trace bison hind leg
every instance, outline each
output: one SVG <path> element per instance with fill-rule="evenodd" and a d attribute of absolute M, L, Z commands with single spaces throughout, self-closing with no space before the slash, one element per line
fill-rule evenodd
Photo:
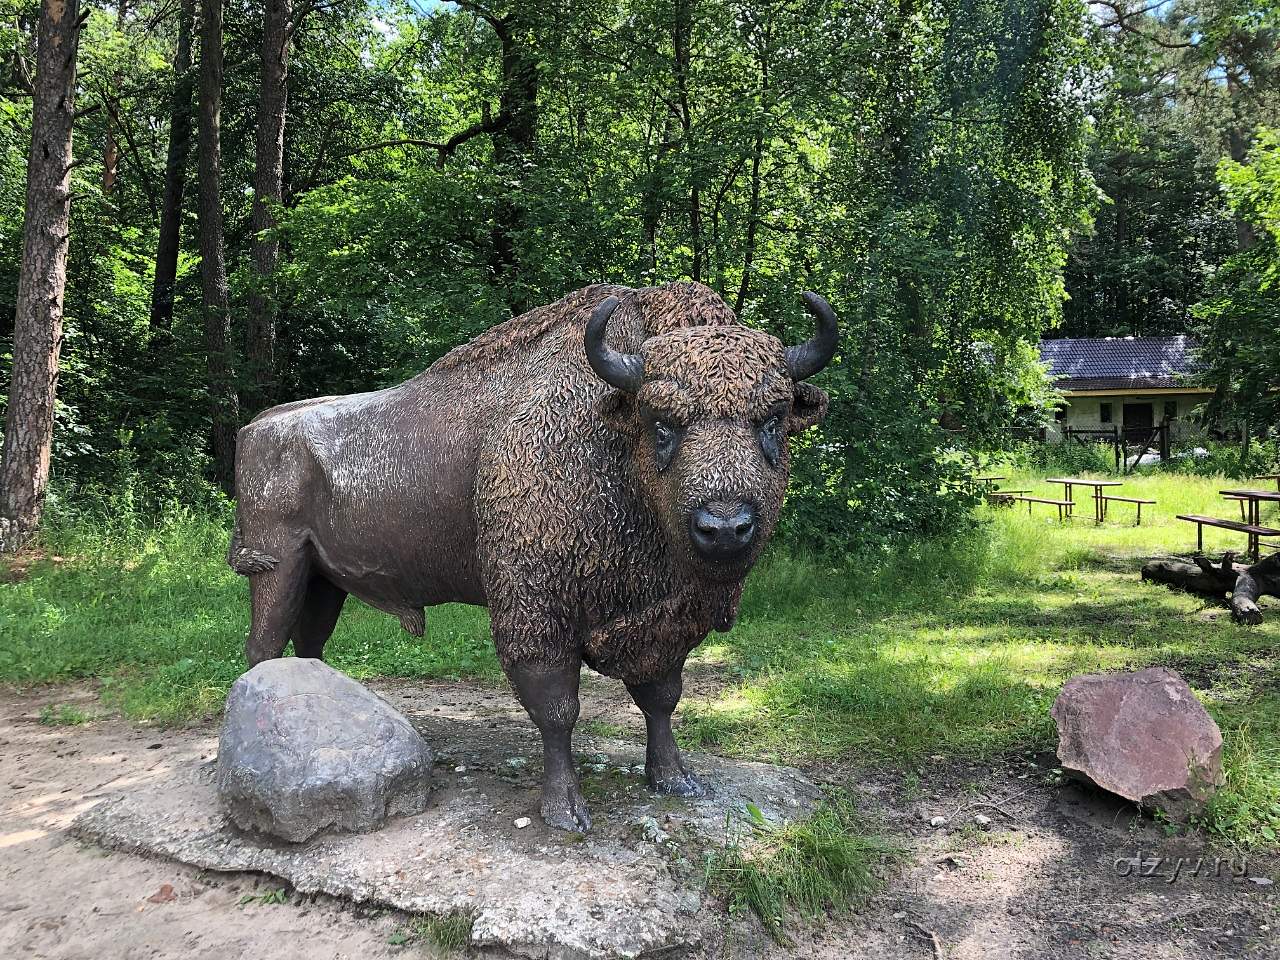
<path fill-rule="evenodd" d="M 323 659 L 324 647 L 335 628 L 348 593 L 324 578 L 316 575 L 310 580 L 292 636 L 295 654 L 300 657 Z"/>

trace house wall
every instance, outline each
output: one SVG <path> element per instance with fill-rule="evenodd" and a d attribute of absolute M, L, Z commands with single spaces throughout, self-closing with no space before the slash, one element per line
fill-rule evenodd
<path fill-rule="evenodd" d="M 1110 429 L 1112 425 L 1123 426 L 1123 407 L 1125 403 L 1148 403 L 1152 404 L 1153 422 L 1157 424 L 1163 419 L 1166 403 L 1176 404 L 1176 413 L 1171 436 L 1176 439 L 1199 432 L 1199 426 L 1191 420 L 1193 411 L 1207 399 L 1206 393 L 1183 393 L 1145 394 L 1140 393 L 1105 396 L 1066 396 L 1066 406 L 1062 409 L 1063 419 L 1057 421 L 1048 431 L 1050 438 L 1061 439 L 1063 428 L 1068 426 L 1078 429 Z M 1111 404 L 1112 423 L 1103 423 L 1101 415 L 1101 404 Z"/>

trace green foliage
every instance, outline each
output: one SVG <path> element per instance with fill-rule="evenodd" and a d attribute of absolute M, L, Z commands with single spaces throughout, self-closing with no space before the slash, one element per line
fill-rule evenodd
<path fill-rule="evenodd" d="M 1257 428 L 1280 424 L 1280 332 L 1274 319 L 1280 309 L 1280 229 L 1275 218 L 1280 210 L 1280 132 L 1263 129 L 1244 164 L 1223 160 L 1218 172 L 1232 212 L 1249 226 L 1250 244 L 1225 262 L 1208 297 L 1198 311 L 1204 334 L 1204 355 L 1209 365 L 1207 380 L 1219 387 L 1211 404 L 1211 413 Z"/>
<path fill-rule="evenodd" d="M 291 54 L 280 272 L 263 283 L 248 260 L 260 10 L 250 3 L 227 6 L 222 175 L 237 340 L 249 290 L 266 293 L 281 311 L 274 396 L 280 400 L 379 387 L 406 377 L 496 321 L 596 280 L 641 284 L 695 278 L 715 287 L 751 323 L 794 341 L 811 332 L 797 300 L 802 288 L 826 293 L 843 317 L 843 350 L 822 383 L 834 397 L 829 421 L 800 444 L 789 535 L 849 556 L 962 527 L 970 501 L 954 493 L 971 460 L 1044 391 L 1027 344 L 1059 316 L 1067 238 L 1082 225 L 1094 194 L 1083 166 L 1098 58 L 1084 41 L 1079 0 L 880 0 L 861 7 L 838 0 L 693 0 L 678 23 L 671 4 L 558 1 L 542 6 L 494 4 L 537 67 L 537 137 L 517 161 L 501 149 L 503 130 L 459 137 L 451 150 L 433 148 L 508 110 L 498 35 L 481 16 L 449 4 L 338 4 L 302 17 Z M 148 314 L 176 30 L 173 8 L 142 4 L 122 24 L 106 10 L 91 14 L 82 42 L 83 107 L 122 90 L 117 109 L 89 112 L 77 133 L 72 238 L 54 472 L 72 503 L 117 491 L 153 510 L 170 501 L 207 504 L 209 421 L 195 255 L 194 177 L 190 177 L 173 329 L 152 329 Z M 20 177 L 5 176 L 0 192 L 0 299 L 12 301 L 21 203 Z M 29 120 L 21 101 L 5 102 L 0 151 L 4 173 L 20 172 Z M 124 151 L 115 188 L 104 193 L 102 151 L 110 131 Z"/>
<path fill-rule="evenodd" d="M 847 795 L 831 793 L 810 817 L 778 827 L 767 822 L 757 808 L 748 808 L 752 818 L 739 826 L 749 835 L 735 838 L 707 862 L 707 881 L 711 889 L 726 900 L 732 913 L 753 912 L 777 942 L 787 943 L 788 910 L 794 909 L 807 919 L 814 919 L 827 910 L 842 911 L 866 901 L 881 886 L 877 871 L 903 855 L 901 850 L 869 829 Z"/>

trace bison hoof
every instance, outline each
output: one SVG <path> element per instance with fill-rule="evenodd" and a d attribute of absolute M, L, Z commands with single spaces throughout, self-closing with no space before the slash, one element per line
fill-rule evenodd
<path fill-rule="evenodd" d="M 591 818 L 585 801 L 576 786 L 566 788 L 556 785 L 549 785 L 544 791 L 541 807 L 541 814 L 544 821 L 548 826 L 566 831 L 584 833 L 591 829 Z"/>
<path fill-rule="evenodd" d="M 708 791 L 704 783 L 690 771 L 681 768 L 670 772 L 659 773 L 654 771 L 648 772 L 648 779 L 651 789 L 663 795 L 691 798 L 707 797 Z"/>

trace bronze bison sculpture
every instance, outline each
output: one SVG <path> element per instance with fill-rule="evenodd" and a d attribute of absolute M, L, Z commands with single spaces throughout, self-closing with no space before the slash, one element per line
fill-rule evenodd
<path fill-rule="evenodd" d="M 542 815 L 550 826 L 583 831 L 591 824 L 571 756 L 581 664 L 622 680 L 647 721 L 647 781 L 657 792 L 697 796 L 704 788 L 684 764 L 670 728 L 686 657 L 712 630 L 727 631 L 735 621 L 744 580 L 776 525 L 789 475 L 788 437 L 823 418 L 827 395 L 803 381 L 823 369 L 837 348 L 837 320 L 825 299 L 807 292 L 803 299 L 817 326 L 812 340 L 789 348 L 767 333 L 742 326 L 718 294 L 695 282 L 640 289 L 595 285 L 499 325 L 451 352 L 405 384 L 374 392 L 301 401 L 269 409 L 240 431 L 236 466 L 237 516 L 228 563 L 249 578 L 252 616 L 246 651 L 250 664 L 281 656 L 290 638 L 298 656 L 321 657 L 348 593 L 398 618 L 407 631 L 421 636 L 426 606 L 454 601 L 489 606 L 497 655 L 515 693 L 541 733 L 544 751 Z"/>

